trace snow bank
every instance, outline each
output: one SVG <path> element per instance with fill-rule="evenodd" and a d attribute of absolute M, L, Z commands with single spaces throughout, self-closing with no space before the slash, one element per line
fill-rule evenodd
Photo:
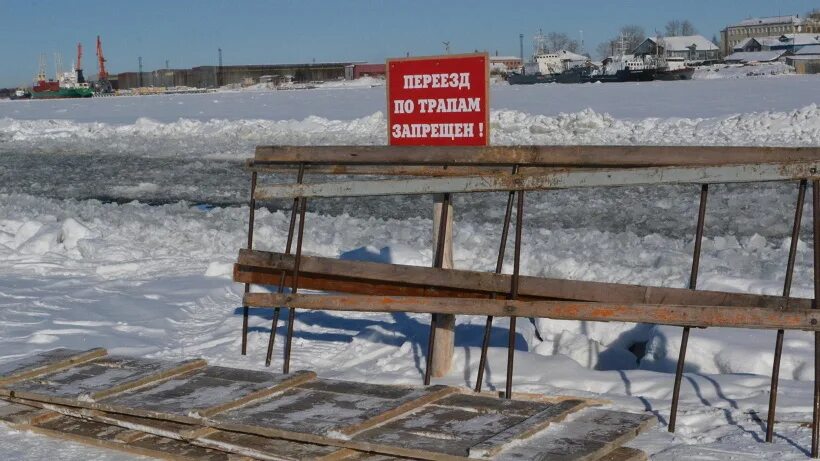
<path fill-rule="evenodd" d="M 262 144 L 305 145 L 369 145 L 386 143 L 386 119 L 382 112 L 352 120 L 333 120 L 312 116 L 299 121 L 243 120 L 204 120 L 182 119 L 168 123 L 142 118 L 129 125 L 114 125 L 102 123 L 82 123 L 65 120 L 21 120 L 9 118 L 0 119 L 0 155 L 7 152 L 123 154 L 145 156 L 173 156 L 227 158 L 244 158 L 250 156 L 255 146 Z M 787 112 L 764 112 L 713 118 L 649 118 L 636 121 L 616 118 L 590 109 L 553 116 L 537 115 L 511 110 L 491 111 L 492 144 L 668 144 L 710 145 L 788 145 L 799 139 L 803 144 L 816 145 L 820 143 L 820 110 L 815 103 L 799 109 Z"/>
<path fill-rule="evenodd" d="M 745 65 L 735 64 L 731 65 L 719 64 L 697 67 L 692 79 L 701 80 L 730 79 L 764 78 L 771 77 L 780 77 L 794 74 L 794 68 L 783 62 L 775 62 L 771 63 L 760 63 L 752 65 Z"/>

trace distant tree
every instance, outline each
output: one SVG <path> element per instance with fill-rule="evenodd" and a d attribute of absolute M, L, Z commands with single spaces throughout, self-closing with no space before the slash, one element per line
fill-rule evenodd
<path fill-rule="evenodd" d="M 685 36 L 698 34 L 694 25 L 689 20 L 671 20 L 666 23 L 665 29 L 665 36 Z"/>
<path fill-rule="evenodd" d="M 550 32 L 546 37 L 546 45 L 549 51 L 553 51 L 566 50 L 572 52 L 577 52 L 580 46 L 578 41 L 572 39 L 565 33 Z"/>
<path fill-rule="evenodd" d="M 665 36 L 681 36 L 681 21 L 677 20 L 671 20 L 666 23 L 665 29 Z"/>
<path fill-rule="evenodd" d="M 610 40 L 600 43 L 596 48 L 596 55 L 601 59 L 603 59 L 614 54 L 614 50 L 615 42 Z"/>
<path fill-rule="evenodd" d="M 621 38 L 623 39 L 624 47 L 626 53 L 630 53 L 639 45 L 643 42 L 646 37 L 645 31 L 642 27 L 635 25 L 626 25 L 621 28 L 619 32 L 619 37 L 616 39 L 619 43 Z"/>
<path fill-rule="evenodd" d="M 681 35 L 684 36 L 689 36 L 697 34 L 697 31 L 693 24 L 688 20 L 683 20 L 681 24 Z"/>

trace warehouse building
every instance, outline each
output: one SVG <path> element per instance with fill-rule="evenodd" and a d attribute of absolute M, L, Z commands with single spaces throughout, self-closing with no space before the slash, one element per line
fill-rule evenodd
<path fill-rule="evenodd" d="M 201 88 L 212 88 L 235 84 L 245 84 L 250 81 L 259 83 L 261 76 L 270 79 L 287 79 L 298 83 L 303 82 L 336 80 L 345 78 L 345 68 L 353 63 L 345 62 L 340 63 L 279 64 L 273 65 L 201 66 L 188 69 L 162 69 L 146 72 L 125 72 L 117 75 L 118 89 L 128 89 L 142 87 L 164 87 L 183 86 Z"/>

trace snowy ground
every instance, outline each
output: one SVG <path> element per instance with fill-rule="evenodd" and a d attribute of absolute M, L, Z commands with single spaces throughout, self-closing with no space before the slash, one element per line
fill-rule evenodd
<path fill-rule="evenodd" d="M 55 347 L 105 347 L 114 352 L 173 358 L 204 357 L 213 363 L 261 369 L 272 311 L 253 310 L 248 358 L 239 356 L 241 287 L 230 282 L 230 265 L 245 240 L 247 177 L 238 167 L 256 144 L 377 144 L 385 142 L 384 89 L 343 88 L 272 93 L 254 92 L 63 101 L 0 102 L 0 361 Z M 782 78 L 635 84 L 493 87 L 493 143 L 596 143 L 820 145 L 820 78 L 788 76 Z M 813 345 L 810 334 L 788 333 L 782 367 L 776 445 L 762 444 L 774 332 L 710 329 L 692 331 L 676 436 L 668 435 L 661 426 L 632 443 L 661 459 L 804 459 L 810 438 Z M 528 193 L 522 270 L 524 274 L 681 287 L 687 283 L 698 194 L 697 186 Z M 519 322 L 515 390 L 603 397 L 620 409 L 655 412 L 666 423 L 680 328 L 541 320 L 537 324 L 540 342 L 531 323 Z M 699 288 L 780 294 L 797 184 L 717 186 L 711 189 Z M 324 376 L 388 383 L 421 383 L 428 316 L 310 312 L 297 316 L 294 368 L 312 368 Z M 430 198 L 395 198 L 376 201 L 354 200 L 314 201 L 307 216 L 305 251 L 309 254 L 430 265 Z M 481 194 L 456 200 L 456 267 L 490 271 L 494 265 L 504 198 L 499 194 Z M 0 427 L 0 449 L 15 459 L 41 459 L 59 449 L 61 459 L 132 459 L 27 435 L 21 439 Z M 484 318 L 459 318 L 454 369 L 441 383 L 469 385 L 474 379 Z M 261 249 L 283 249 L 288 215 L 277 203 L 257 213 L 256 241 Z M 806 224 L 799 248 L 793 295 L 811 297 L 812 240 Z M 487 378 L 489 387 L 503 388 L 506 322 L 498 321 L 495 328 Z M 645 342 L 647 351 L 640 359 L 628 349 Z M 274 369 L 282 365 L 280 339 Z"/>

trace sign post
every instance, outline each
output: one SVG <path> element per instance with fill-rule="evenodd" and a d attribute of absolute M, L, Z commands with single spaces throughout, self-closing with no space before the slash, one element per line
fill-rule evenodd
<path fill-rule="evenodd" d="M 489 144 L 489 56 L 485 53 L 394 59 L 388 59 L 387 64 L 388 135 L 389 145 L 422 146 L 480 146 Z M 454 349 L 454 336 L 455 316 L 448 314 L 436 314 L 431 373 L 433 377 L 442 377 L 450 371 Z M 433 237 L 434 259 L 438 240 L 444 237 L 442 268 L 453 268 L 452 232 L 453 220 L 453 208 L 449 199 L 444 236 L 439 234 L 444 196 L 438 195 L 435 200 L 433 215 Z"/>

